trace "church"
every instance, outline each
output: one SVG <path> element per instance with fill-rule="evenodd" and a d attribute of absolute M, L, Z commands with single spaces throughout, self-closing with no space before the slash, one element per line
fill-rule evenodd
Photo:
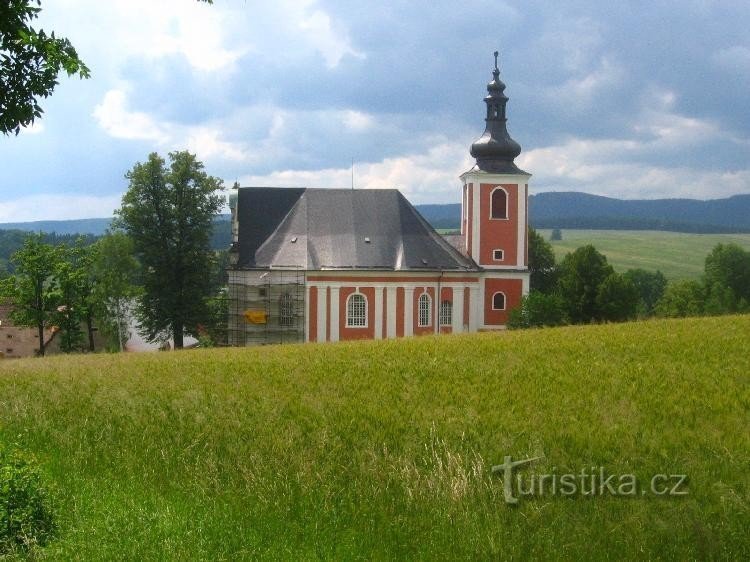
<path fill-rule="evenodd" d="M 343 340 L 395 338 L 426 334 L 469 332 L 504 329 L 509 313 L 529 290 L 527 236 L 529 175 L 514 163 L 522 148 L 507 132 L 505 85 L 500 79 L 496 52 L 493 77 L 487 86 L 485 132 L 470 146 L 475 165 L 460 176 L 461 234 L 443 236 L 437 233 L 397 189 L 338 189 L 239 187 L 230 196 L 233 242 L 230 249 L 229 284 L 229 344 L 238 346 L 291 342 L 333 342 Z"/>

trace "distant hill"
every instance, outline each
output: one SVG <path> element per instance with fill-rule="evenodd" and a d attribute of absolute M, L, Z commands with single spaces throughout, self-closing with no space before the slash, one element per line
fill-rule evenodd
<path fill-rule="evenodd" d="M 722 199 L 706 200 L 684 199 L 624 200 L 576 192 L 550 192 L 531 196 L 529 206 L 530 223 L 537 228 L 550 228 L 628 230 L 655 230 L 697 233 L 733 233 L 750 232 L 750 194 L 740 195 Z M 103 234 L 112 222 L 108 217 L 76 220 L 11 223 L 0 224 L 0 230 L 11 230 L 39 231 L 61 235 L 77 233 L 99 235 Z M 415 206 L 419 211 L 436 229 L 459 229 L 460 213 L 460 204 L 425 204 Z M 216 249 L 227 247 L 230 241 L 229 215 L 221 215 L 216 222 L 213 244 Z"/>
<path fill-rule="evenodd" d="M 624 200 L 576 192 L 551 192 L 530 196 L 529 211 L 531 225 L 537 228 L 609 229 L 622 230 L 656 230 L 697 233 L 727 233 L 750 232 L 750 194 L 711 200 L 675 199 L 641 200 Z M 461 210 L 459 204 L 417 205 L 417 209 L 435 228 L 459 228 Z"/>
<path fill-rule="evenodd" d="M 112 220 L 111 218 L 93 218 L 89 219 L 61 220 L 7 223 L 0 223 L 0 229 L 5 230 L 18 230 L 49 233 L 64 234 L 92 234 L 98 236 L 104 234 L 109 227 Z"/>

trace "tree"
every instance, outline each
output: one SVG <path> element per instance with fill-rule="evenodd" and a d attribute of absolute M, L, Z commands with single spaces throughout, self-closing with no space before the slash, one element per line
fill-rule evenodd
<path fill-rule="evenodd" d="M 606 278 L 614 272 L 613 268 L 608 264 L 605 256 L 597 251 L 592 244 L 578 248 L 573 252 L 566 255 L 560 267 L 560 277 L 558 283 L 559 294 L 565 302 L 570 321 L 574 323 L 584 323 L 602 319 L 602 315 L 597 297 L 599 293 L 599 287 Z"/>
<path fill-rule="evenodd" d="M 136 285 L 139 268 L 138 262 L 135 258 L 133 241 L 123 232 L 109 232 L 94 245 L 91 272 L 96 281 L 92 296 L 92 308 L 100 329 L 107 342 L 110 350 L 122 350 L 127 337 L 127 312 L 131 303 L 140 293 Z"/>
<path fill-rule="evenodd" d="M 559 296 L 555 295 L 547 294 L 537 291 L 532 291 L 522 298 L 520 306 L 511 310 L 508 322 L 508 328 L 513 329 L 538 327 L 549 326 L 558 326 L 566 323 L 565 312 L 565 303 Z"/>
<path fill-rule="evenodd" d="M 554 251 L 551 245 L 534 229 L 530 227 L 528 231 L 528 258 L 530 273 L 530 289 L 539 291 L 543 293 L 549 293 L 554 289 L 557 279 L 557 269 Z"/>
<path fill-rule="evenodd" d="M 613 272 L 605 278 L 599 286 L 597 291 L 596 302 L 598 310 L 598 318 L 602 320 L 614 322 L 621 322 L 631 319 L 635 316 L 639 300 L 639 295 L 638 291 L 633 283 L 623 275 Z"/>
<path fill-rule="evenodd" d="M 649 316 L 653 315 L 656 304 L 663 295 L 667 285 L 667 281 L 664 275 L 659 271 L 653 272 L 638 268 L 639 269 L 631 269 L 625 272 L 624 277 L 630 281 L 635 287 L 639 295 L 638 312 L 644 316 Z"/>
<path fill-rule="evenodd" d="M 702 314 L 704 310 L 705 296 L 705 288 L 703 284 L 694 280 L 687 280 L 669 284 L 666 289 L 664 294 L 655 307 L 655 311 L 657 315 L 665 317 L 674 317 L 697 316 Z"/>
<path fill-rule="evenodd" d="M 743 298 L 746 302 L 750 302 L 750 252 L 744 250 L 737 245 L 731 244 L 718 244 L 706 258 L 705 263 L 705 282 L 708 289 L 716 285 L 730 289 L 738 300 Z"/>
<path fill-rule="evenodd" d="M 223 198 L 215 192 L 223 189 L 221 180 L 206 174 L 195 156 L 185 151 L 169 153 L 170 167 L 157 153 L 152 153 L 145 163 L 137 163 L 126 176 L 130 183 L 119 210 L 117 224 L 125 230 L 133 241 L 135 251 L 143 268 L 143 292 L 136 314 L 145 337 L 151 342 L 172 335 L 176 349 L 182 348 L 184 332 L 196 334 L 198 326 L 207 322 L 209 316 L 206 301 L 211 291 L 211 269 L 212 255 L 209 244 L 213 220 L 223 206 Z"/>
<path fill-rule="evenodd" d="M 11 319 L 16 325 L 36 328 L 39 342 L 38 354 L 43 357 L 47 343 L 44 339 L 45 328 L 52 326 L 56 318 L 59 295 L 54 275 L 62 259 L 61 250 L 57 247 L 43 243 L 41 235 L 34 234 L 27 237 L 22 247 L 12 255 L 11 260 L 15 267 L 15 274 L 2 282 L 2 295 L 11 302 L 13 309 L 10 314 Z"/>
<path fill-rule="evenodd" d="M 551 241 L 561 241 L 562 239 L 562 233 L 560 229 L 556 228 L 552 230 L 552 232 L 550 238 Z"/>
<path fill-rule="evenodd" d="M 58 309 L 59 316 L 58 325 L 61 331 L 61 349 L 66 352 L 82 351 L 86 346 L 90 352 L 95 351 L 94 333 L 96 329 L 94 325 L 94 289 L 97 282 L 92 270 L 94 258 L 94 246 L 88 244 L 86 239 L 79 237 L 73 245 L 61 247 L 62 260 L 58 265 L 55 274 L 60 295 L 60 301 Z M 86 329 L 85 336 L 82 328 L 85 324 Z"/>
<path fill-rule="evenodd" d="M 48 97 L 57 85 L 59 74 L 64 70 L 69 76 L 77 74 L 82 78 L 90 77 L 90 71 L 79 57 L 75 49 L 68 39 L 56 37 L 53 31 L 49 35 L 43 30 L 34 30 L 30 25 L 42 9 L 40 0 L 8 0 L 0 4 L 0 132 L 8 134 L 14 131 L 17 135 L 21 128 L 29 125 L 43 113 L 38 98 Z"/>

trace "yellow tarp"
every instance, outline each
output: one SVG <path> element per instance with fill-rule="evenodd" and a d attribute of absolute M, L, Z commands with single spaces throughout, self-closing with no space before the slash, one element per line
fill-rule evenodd
<path fill-rule="evenodd" d="M 263 310 L 245 310 L 244 315 L 246 322 L 254 324 L 266 324 L 267 322 L 266 312 Z"/>

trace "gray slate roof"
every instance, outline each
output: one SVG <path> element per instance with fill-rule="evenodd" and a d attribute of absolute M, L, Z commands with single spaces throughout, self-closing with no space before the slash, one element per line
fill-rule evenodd
<path fill-rule="evenodd" d="M 437 270 L 475 271 L 479 269 L 473 261 L 456 250 L 435 231 L 397 189 L 325 189 L 248 187 L 238 189 L 237 215 L 239 223 L 237 268 L 300 267 L 307 270 L 336 269 Z"/>

